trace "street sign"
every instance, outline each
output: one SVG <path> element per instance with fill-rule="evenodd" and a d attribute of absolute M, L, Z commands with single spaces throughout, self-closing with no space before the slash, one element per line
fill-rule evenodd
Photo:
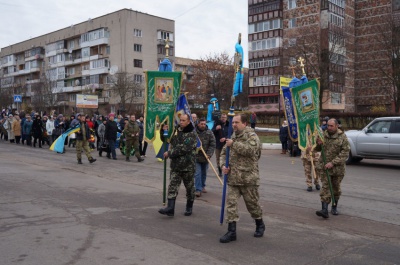
<path fill-rule="evenodd" d="M 14 95 L 14 103 L 22 103 L 22 96 L 20 95 Z"/>

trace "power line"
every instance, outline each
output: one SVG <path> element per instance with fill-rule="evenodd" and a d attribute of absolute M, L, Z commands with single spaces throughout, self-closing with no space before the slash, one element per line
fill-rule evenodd
<path fill-rule="evenodd" d="M 213 0 L 203 0 L 203 1 L 191 8 L 190 8 L 174 18 L 174 20 L 175 20 L 180 17 L 184 15 L 190 11 L 194 9 L 199 7 L 201 5 L 208 1 L 209 3 L 209 1 L 213 1 Z M 213 2 L 217 1 L 219 0 L 214 0 L 215 1 Z"/>

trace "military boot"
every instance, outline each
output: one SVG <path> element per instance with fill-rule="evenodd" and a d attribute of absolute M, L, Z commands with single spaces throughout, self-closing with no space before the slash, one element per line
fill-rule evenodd
<path fill-rule="evenodd" d="M 129 162 L 130 160 L 130 158 L 128 157 L 126 157 L 126 161 Z"/>
<path fill-rule="evenodd" d="M 185 216 L 189 216 L 193 214 L 192 213 L 193 205 L 194 201 L 188 200 L 187 199 L 186 210 L 184 214 Z"/>
<path fill-rule="evenodd" d="M 159 210 L 159 213 L 165 215 L 170 216 L 174 216 L 175 200 L 176 199 L 168 199 L 168 204 L 166 208 L 163 208 Z"/>
<path fill-rule="evenodd" d="M 140 162 L 144 161 L 144 158 L 138 157 L 137 158 L 138 162 Z"/>
<path fill-rule="evenodd" d="M 89 160 L 90 163 L 93 163 L 97 160 L 91 157 Z"/>
<path fill-rule="evenodd" d="M 255 220 L 256 224 L 256 229 L 254 235 L 254 237 L 262 237 L 264 233 L 265 229 L 265 225 L 262 219 L 257 219 Z"/>
<path fill-rule="evenodd" d="M 335 203 L 336 201 L 335 207 L 332 203 L 331 212 L 334 216 L 335 215 L 339 215 L 339 212 L 337 210 L 338 199 L 335 198 Z"/>
<path fill-rule="evenodd" d="M 82 160 L 80 159 L 78 159 L 78 164 L 82 164 Z"/>
<path fill-rule="evenodd" d="M 320 202 L 322 203 L 322 210 L 318 211 L 316 211 L 316 215 L 319 216 L 320 216 L 326 219 L 327 218 L 329 218 L 328 207 L 328 203 L 324 202 Z"/>
<path fill-rule="evenodd" d="M 228 224 L 228 231 L 225 235 L 220 238 L 220 242 L 223 243 L 228 243 L 232 241 L 236 241 L 236 222 L 231 222 L 229 223 Z"/>

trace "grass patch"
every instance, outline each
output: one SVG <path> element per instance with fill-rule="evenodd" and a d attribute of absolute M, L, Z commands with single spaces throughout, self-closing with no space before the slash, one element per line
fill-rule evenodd
<path fill-rule="evenodd" d="M 260 138 L 261 143 L 280 143 L 279 136 L 280 135 L 259 135 L 259 140 Z"/>

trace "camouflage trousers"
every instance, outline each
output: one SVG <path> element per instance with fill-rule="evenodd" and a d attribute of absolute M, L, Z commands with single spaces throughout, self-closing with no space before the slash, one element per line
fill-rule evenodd
<path fill-rule="evenodd" d="M 140 156 L 139 147 L 139 143 L 138 138 L 133 138 L 135 139 L 127 139 L 125 143 L 126 145 L 126 157 L 129 157 L 131 153 L 133 147 L 135 151 L 135 155 L 138 159 Z"/>
<path fill-rule="evenodd" d="M 82 151 L 84 150 L 86 155 L 89 160 L 93 158 L 92 157 L 90 153 L 89 142 L 86 140 L 77 140 L 76 143 L 76 149 L 77 159 L 81 159 L 82 157 Z"/>
<path fill-rule="evenodd" d="M 312 183 L 313 177 L 312 178 L 313 172 L 311 162 L 306 158 L 302 158 L 303 162 L 304 170 L 306 178 L 306 182 L 308 187 L 312 187 Z M 316 170 L 315 169 L 314 184 L 315 185 L 319 184 L 319 179 L 320 179 L 319 175 L 320 175 L 318 171 Z M 315 167 L 315 163 L 314 161 L 314 165 Z"/>
<path fill-rule="evenodd" d="M 322 202 L 331 203 L 331 195 L 330 191 L 327 177 L 325 171 L 324 173 L 320 172 L 322 187 L 320 193 L 321 200 Z M 341 193 L 341 183 L 344 177 L 345 176 L 330 176 L 331 178 L 332 186 L 334 194 L 335 200 L 339 200 Z"/>
<path fill-rule="evenodd" d="M 194 171 L 171 171 L 170 178 L 170 182 L 168 188 L 168 193 L 167 198 L 170 199 L 174 199 L 177 197 L 179 190 L 182 180 L 186 189 L 186 199 L 192 201 L 194 201 L 195 197 L 195 190 L 194 181 L 193 174 L 194 176 Z"/>
<path fill-rule="evenodd" d="M 236 222 L 239 220 L 238 209 L 238 200 L 242 195 L 247 209 L 253 219 L 262 219 L 262 210 L 259 203 L 259 194 L 258 189 L 259 187 L 254 185 L 250 186 L 239 186 L 229 185 L 227 197 L 227 205 L 226 209 L 227 215 L 226 222 Z"/>

